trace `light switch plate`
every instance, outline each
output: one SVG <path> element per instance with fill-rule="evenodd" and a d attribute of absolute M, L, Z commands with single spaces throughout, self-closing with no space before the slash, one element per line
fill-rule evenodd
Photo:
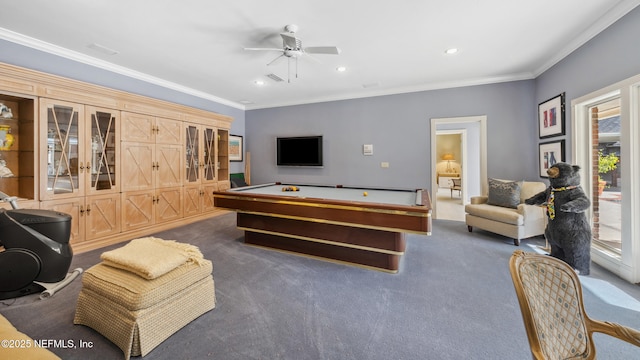
<path fill-rule="evenodd" d="M 363 147 L 363 155 L 373 155 L 373 145 L 371 144 L 364 144 Z"/>

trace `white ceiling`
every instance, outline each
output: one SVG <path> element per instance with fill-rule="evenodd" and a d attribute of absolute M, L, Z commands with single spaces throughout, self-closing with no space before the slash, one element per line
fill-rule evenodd
<path fill-rule="evenodd" d="M 251 109 L 490 83 L 534 78 L 638 5 L 640 0 L 406 0 L 384 1 L 358 0 L 95 0 L 0 0 L 0 38 L 59 55 L 242 109 Z M 295 59 L 288 63 L 285 57 L 268 66 L 280 53 L 245 51 L 245 47 L 282 47 L 281 33 L 287 24 L 299 25 L 298 35 L 304 46 L 338 46 L 342 51 L 340 55 L 313 55 L 318 62 L 303 56 L 298 60 L 296 77 Z M 265 76 L 272 73 L 284 78 L 284 82 L 275 82 Z M 118 54 L 108 55 L 94 46 L 115 50 Z M 456 55 L 446 55 L 445 50 L 452 47 L 460 49 Z M 345 66 L 348 71 L 341 73 L 336 71 L 337 66 Z M 262 87 L 255 84 L 257 79 L 266 81 Z"/>

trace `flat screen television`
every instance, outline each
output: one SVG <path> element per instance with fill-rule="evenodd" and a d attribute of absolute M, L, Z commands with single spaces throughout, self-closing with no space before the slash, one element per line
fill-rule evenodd
<path fill-rule="evenodd" d="M 323 166 L 323 137 L 319 135 L 317 136 L 280 137 L 276 137 L 277 159 L 277 166 L 312 166 L 319 167 Z"/>

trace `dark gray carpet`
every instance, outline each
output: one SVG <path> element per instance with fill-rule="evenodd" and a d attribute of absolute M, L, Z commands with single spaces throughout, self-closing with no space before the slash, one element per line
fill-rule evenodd
<path fill-rule="evenodd" d="M 510 240 L 481 230 L 469 234 L 464 223 L 436 219 L 432 236 L 407 235 L 408 244 L 399 274 L 390 274 L 330 263 L 293 255 L 247 246 L 242 243 L 242 232 L 235 228 L 235 214 L 230 214 L 156 234 L 160 237 L 195 244 L 213 263 L 218 307 L 189 324 L 152 351 L 145 359 L 341 359 L 397 359 L 527 359 L 531 357 L 517 301 L 508 270 L 508 258 L 516 248 Z M 78 280 L 50 299 L 42 301 L 33 296 L 0 302 L 0 312 L 20 330 L 36 339 L 72 340 L 77 347 L 81 341 L 93 343 L 93 347 L 67 349 L 58 347 L 51 349 L 64 359 L 122 359 L 123 353 L 91 328 L 72 324 L 76 300 L 82 283 Z M 617 322 L 640 329 L 640 312 L 609 304 L 602 295 L 585 290 L 587 312 L 594 318 Z M 600 359 L 640 359 L 640 349 L 606 336 L 596 335 Z M 631 296 L 632 303 L 640 299 L 640 288 L 616 277 L 594 264 L 590 279 L 600 279 Z M 75 255 L 72 266 L 86 269 L 98 262 L 101 250 Z M 528 244 L 543 244 L 541 237 L 523 241 L 522 249 L 529 250 Z"/>

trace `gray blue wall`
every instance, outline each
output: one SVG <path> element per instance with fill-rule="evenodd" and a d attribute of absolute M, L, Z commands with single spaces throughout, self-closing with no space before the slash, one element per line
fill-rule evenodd
<path fill-rule="evenodd" d="M 492 176 L 510 179 L 537 179 L 536 159 L 531 152 L 537 132 L 535 120 L 534 80 L 458 88 L 304 105 L 246 111 L 246 145 L 251 154 L 251 180 L 255 183 L 275 181 L 302 183 L 316 183 L 405 188 L 431 188 L 430 142 L 430 118 L 438 118 L 486 115 L 488 131 L 488 172 Z M 275 138 L 282 135 L 322 134 L 325 141 L 325 167 L 320 169 L 277 167 L 275 163 Z M 374 156 L 362 156 L 362 144 L 374 144 Z M 380 162 L 389 162 L 390 168 L 380 168 Z"/>

